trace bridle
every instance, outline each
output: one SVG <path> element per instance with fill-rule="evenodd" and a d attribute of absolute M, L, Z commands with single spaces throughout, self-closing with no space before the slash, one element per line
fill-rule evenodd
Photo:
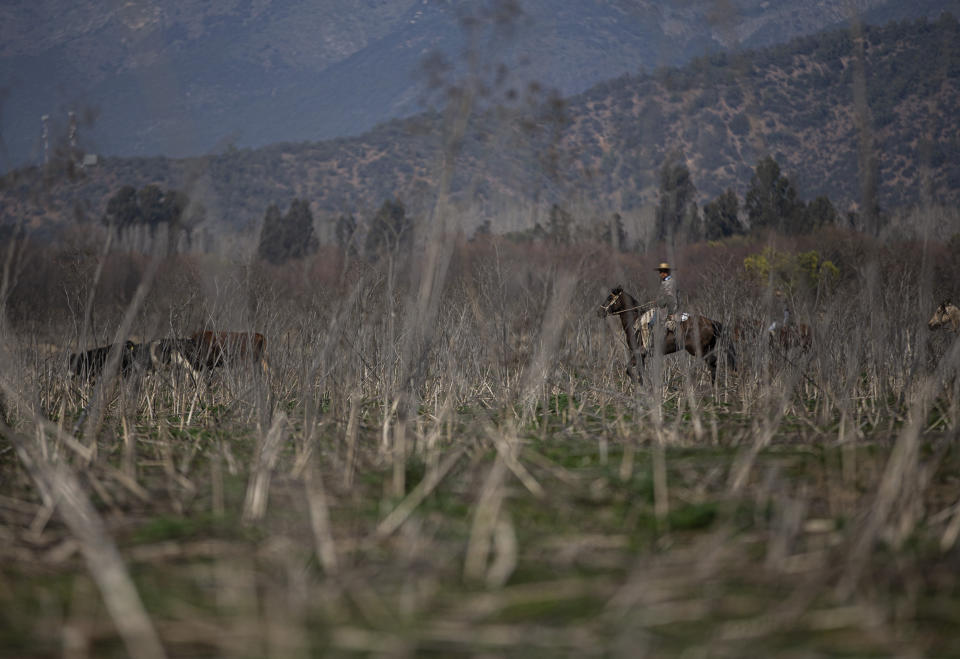
<path fill-rule="evenodd" d="M 622 290 L 618 293 L 612 295 L 607 303 L 601 305 L 601 309 L 608 315 L 613 315 L 621 312 L 611 312 L 610 307 L 618 301 L 624 295 Z"/>
<path fill-rule="evenodd" d="M 936 328 L 949 327 L 955 332 L 960 326 L 960 309 L 950 301 L 945 301 L 939 305 L 934 315 L 937 323 Z"/>
<path fill-rule="evenodd" d="M 645 308 L 645 305 L 639 305 L 616 311 L 610 311 L 610 307 L 619 301 L 623 294 L 623 290 L 615 295 L 605 304 L 601 304 L 601 309 L 608 315 L 619 315 L 631 311 L 640 310 Z"/>

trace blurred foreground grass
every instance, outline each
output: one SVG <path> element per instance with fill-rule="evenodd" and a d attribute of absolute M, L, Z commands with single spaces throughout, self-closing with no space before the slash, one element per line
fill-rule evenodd
<path fill-rule="evenodd" d="M 361 402 L 356 451 L 350 457 L 342 421 L 321 423 L 303 460 L 303 431 L 291 406 L 263 519 L 242 520 L 261 433 L 237 417 L 176 432 L 177 418 L 164 421 L 174 432 L 136 425 L 137 457 L 133 475 L 146 497 L 123 483 L 121 453 L 110 441 L 83 474 L 167 652 L 172 656 L 857 656 L 960 656 L 960 555 L 955 545 L 960 458 L 955 431 L 929 424 L 919 441 L 918 472 L 925 481 L 913 501 L 912 528 L 881 534 L 871 544 L 852 590 L 844 588 L 854 547 L 875 500 L 874 491 L 895 446 L 895 427 L 840 444 L 836 427 L 782 423 L 770 444 L 757 450 L 745 484 L 734 487 L 733 476 L 751 448 L 749 422 L 720 404 L 704 407 L 702 423 L 715 428 L 716 439 L 694 440 L 690 422 L 669 412 L 660 441 L 623 406 L 593 406 L 555 395 L 528 417 L 464 406 L 437 425 L 422 420 L 401 477 L 404 496 L 396 496 L 396 467 L 381 445 L 377 401 Z M 68 529 L 12 477 L 0 491 L 4 558 L 0 570 L 0 655 L 124 657 L 126 652 Z M 13 453 L 5 450 L 3 472 L 9 474 Z"/>

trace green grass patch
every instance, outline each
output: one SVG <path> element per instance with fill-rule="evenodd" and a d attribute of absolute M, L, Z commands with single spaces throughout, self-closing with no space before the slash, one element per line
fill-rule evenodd
<path fill-rule="evenodd" d="M 130 537 L 132 544 L 143 544 L 167 541 L 180 541 L 204 538 L 211 538 L 249 541 L 253 542 L 262 539 L 264 532 L 257 527 L 243 525 L 238 518 L 232 515 L 218 516 L 211 513 L 200 513 L 189 516 L 159 516 L 151 518 L 137 528 Z"/>

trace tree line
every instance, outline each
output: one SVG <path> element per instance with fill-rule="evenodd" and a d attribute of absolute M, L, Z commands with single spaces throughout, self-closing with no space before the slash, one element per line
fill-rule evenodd
<path fill-rule="evenodd" d="M 822 226 L 833 225 L 843 220 L 856 227 L 859 219 L 855 212 L 842 217 L 828 197 L 820 195 L 808 203 L 800 199 L 797 190 L 772 156 L 766 156 L 757 163 L 742 203 L 735 189 L 729 188 L 701 208 L 697 203 L 698 192 L 689 169 L 684 162 L 681 154 L 671 154 L 659 169 L 658 199 L 654 215 L 653 240 L 679 243 L 711 241 L 765 229 L 772 229 L 787 235 L 797 235 L 811 232 Z M 572 215 L 560 205 L 554 204 L 548 213 L 546 225 L 537 224 L 530 230 L 508 234 L 509 238 L 519 241 L 539 240 L 561 245 L 586 240 L 598 241 L 624 251 L 631 249 L 620 213 L 613 213 L 609 218 L 593 222 L 587 230 L 578 232 Z"/>
<path fill-rule="evenodd" d="M 384 202 L 366 225 L 362 227 L 353 214 L 342 214 L 334 222 L 334 237 L 337 245 L 348 253 L 373 255 L 409 247 L 413 238 L 413 221 L 402 201 L 389 199 Z M 287 213 L 282 214 L 276 205 L 271 205 L 267 210 L 259 237 L 258 256 L 267 262 L 279 264 L 291 259 L 305 257 L 319 249 L 319 242 L 315 234 L 313 217 L 308 201 L 294 198 Z"/>
<path fill-rule="evenodd" d="M 757 163 L 742 202 L 731 187 L 700 208 L 697 201 L 697 190 L 691 175 L 680 154 L 672 154 L 660 168 L 658 202 L 655 212 L 653 238 L 659 241 L 688 242 L 720 239 L 757 230 L 772 229 L 787 235 L 803 234 L 840 221 L 840 215 L 827 197 L 821 195 L 808 203 L 800 199 L 796 189 L 772 156 L 766 156 Z M 144 226 L 152 236 L 162 225 L 171 252 L 180 235 L 186 235 L 188 246 L 193 229 L 205 218 L 205 210 L 198 204 L 193 204 L 185 193 L 149 185 L 139 190 L 126 186 L 109 199 L 103 222 L 121 233 Z M 387 199 L 368 221 L 359 221 L 353 213 L 345 213 L 332 220 L 331 233 L 336 245 L 350 254 L 371 256 L 410 247 L 414 233 L 413 219 L 400 199 Z M 257 241 L 257 256 L 265 261 L 276 264 L 316 253 L 320 245 L 309 200 L 294 197 L 285 213 L 277 204 L 271 204 L 266 210 Z M 531 230 L 507 234 L 507 239 L 567 245 L 587 240 L 600 241 L 624 252 L 631 248 L 621 215 L 613 212 L 608 218 L 589 222 L 586 227 L 560 204 L 552 204 L 543 224 L 537 222 Z M 477 229 L 476 236 L 490 234 L 490 223 L 488 219 Z M 856 217 L 852 214 L 846 219 L 855 223 Z"/>
<path fill-rule="evenodd" d="M 808 233 L 822 226 L 836 224 L 841 217 L 828 197 L 820 196 L 809 202 L 802 201 L 793 185 L 772 156 L 766 156 L 757 163 L 742 204 L 735 191 L 729 188 L 699 209 L 696 201 L 697 191 L 688 169 L 679 156 L 673 156 L 666 161 L 660 171 L 659 203 L 656 212 L 655 236 L 659 240 L 680 240 L 690 242 L 701 240 L 715 240 L 762 229 L 774 229 L 784 234 L 793 235 Z"/>

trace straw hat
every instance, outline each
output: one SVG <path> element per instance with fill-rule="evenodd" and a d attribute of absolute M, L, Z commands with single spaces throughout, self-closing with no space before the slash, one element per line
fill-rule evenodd
<path fill-rule="evenodd" d="M 671 270 L 671 266 L 666 262 L 661 262 L 657 268 L 654 269 L 657 271 L 669 271 Z"/>

